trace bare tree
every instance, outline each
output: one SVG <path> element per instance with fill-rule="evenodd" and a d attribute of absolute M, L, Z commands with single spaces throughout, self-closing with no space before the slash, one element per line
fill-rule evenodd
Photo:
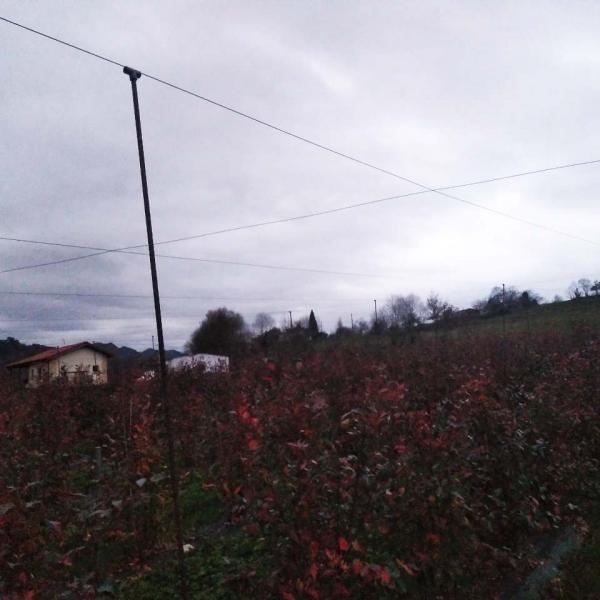
<path fill-rule="evenodd" d="M 267 330 L 273 327 L 275 323 L 274 319 L 267 313 L 261 312 L 256 315 L 253 325 L 255 332 L 261 335 Z"/>
<path fill-rule="evenodd" d="M 436 322 L 443 318 L 448 316 L 452 313 L 454 309 L 451 304 L 441 299 L 437 293 L 431 292 L 425 303 L 425 318 L 430 320 Z"/>
<path fill-rule="evenodd" d="M 348 336 L 352 335 L 354 333 L 352 329 L 348 327 L 344 326 L 342 319 L 340 317 L 337 322 L 335 333 L 335 335 L 339 337 Z"/>
<path fill-rule="evenodd" d="M 366 320 L 362 319 L 360 319 L 356 322 L 355 323 L 354 328 L 354 332 L 359 335 L 366 335 L 369 331 L 369 325 Z"/>
<path fill-rule="evenodd" d="M 586 278 L 582 278 L 578 280 L 577 284 L 583 295 L 587 297 L 588 296 L 592 286 L 592 284 L 590 280 Z"/>
<path fill-rule="evenodd" d="M 595 280 L 593 285 L 591 286 L 590 290 L 594 292 L 596 296 L 598 296 L 600 292 L 600 282 L 599 280 Z"/>
<path fill-rule="evenodd" d="M 573 282 L 569 287 L 568 290 L 568 294 L 570 299 L 576 299 L 581 297 L 582 296 L 582 292 L 578 286 L 577 283 Z"/>
<path fill-rule="evenodd" d="M 299 318 L 297 318 L 294 322 L 294 326 L 303 329 L 308 329 L 309 321 L 309 315 L 306 315 Z"/>
<path fill-rule="evenodd" d="M 389 326 L 399 327 L 409 329 L 419 324 L 423 310 L 423 305 L 419 297 L 413 294 L 403 296 L 392 296 L 388 301 L 384 309 L 384 315 Z"/>

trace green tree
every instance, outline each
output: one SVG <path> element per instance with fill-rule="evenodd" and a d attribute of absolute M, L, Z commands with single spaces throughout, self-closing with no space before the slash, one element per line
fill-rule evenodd
<path fill-rule="evenodd" d="M 313 310 L 311 310 L 308 321 L 308 333 L 310 338 L 313 339 L 317 338 L 319 334 L 319 329 L 317 321 Z"/>
<path fill-rule="evenodd" d="M 198 328 L 194 331 L 186 345 L 186 351 L 191 354 L 202 353 L 208 353 L 226 355 L 238 355 L 244 351 L 247 343 L 247 334 L 245 321 L 241 315 L 224 307 L 206 312 L 205 318 Z"/>

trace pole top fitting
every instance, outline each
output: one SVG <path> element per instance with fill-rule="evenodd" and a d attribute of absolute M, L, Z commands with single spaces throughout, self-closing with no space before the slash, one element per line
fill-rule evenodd
<path fill-rule="evenodd" d="M 133 82 L 140 78 L 142 74 L 141 72 L 130 67 L 124 66 L 123 71 L 124 73 L 129 76 L 130 80 Z"/>

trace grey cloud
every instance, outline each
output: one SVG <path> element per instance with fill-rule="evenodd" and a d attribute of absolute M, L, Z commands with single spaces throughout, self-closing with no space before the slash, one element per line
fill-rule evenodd
<path fill-rule="evenodd" d="M 3 14 L 189 88 L 433 187 L 598 157 L 594 132 L 597 113 L 600 6 L 556 3 L 481 3 L 253 2 L 162 2 L 103 4 L 65 2 L 60 7 L 9 1 L 3 5 Z M 314 308 L 326 327 L 333 327 L 338 316 L 369 317 L 373 299 L 400 293 L 437 291 L 463 307 L 501 281 L 538 289 L 549 298 L 580 276 L 598 277 L 594 246 L 540 231 L 430 193 L 323 217 L 163 246 L 160 253 L 369 273 L 381 278 L 331 276 L 159 259 L 160 286 L 162 294 L 232 298 L 228 300 L 164 300 L 166 344 L 179 348 L 207 310 L 223 304 L 242 312 L 250 322 L 257 311 L 270 310 L 277 319 L 290 308 L 299 316 Z M 0 46 L 7 66 L 0 74 L 2 155 L 0 235 L 108 247 L 145 243 L 145 233 L 129 83 L 120 70 L 1 23 Z M 139 87 L 156 240 L 162 240 L 413 191 L 415 187 L 317 150 L 142 77 Z M 14 334 L 26 341 L 100 339 L 147 348 L 153 331 L 151 299 L 10 297 L 0 295 L 0 319 L 31 318 L 31 323 L 0 321 L 0 335 Z M 598 167 L 591 166 L 456 191 L 460 197 L 596 240 Z M 151 294 L 146 257 L 110 255 L 46 268 L 0 275 L 0 290 L 14 290 Z M 1 268 L 75 255 L 80 251 L 0 242 Z"/>

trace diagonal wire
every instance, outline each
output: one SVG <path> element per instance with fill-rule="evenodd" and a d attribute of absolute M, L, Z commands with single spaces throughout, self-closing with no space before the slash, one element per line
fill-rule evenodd
<path fill-rule="evenodd" d="M 428 193 L 428 189 L 355 203 L 323 210 L 247 224 L 155 242 L 155 245 L 163 245 L 198 239 L 227 233 L 302 220 L 349 210 L 357 208 Z M 73 257 L 29 265 L 25 265 L 6 270 L 0 271 L 0 274 L 14 271 L 30 269 L 80 260 L 109 253 L 127 253 L 131 250 L 147 248 L 147 244 L 142 244 L 110 249 L 105 249 L 66 243 L 62 243 L 0 236 L 0 240 L 63 247 L 68 248 L 98 250 L 92 254 L 80 255 Z M 474 181 L 448 186 L 435 188 L 435 191 L 449 190 L 485 184 L 537 174 L 582 166 L 586 166 L 600 163 L 600 159 L 565 164 Z M 599 245 L 598 242 L 565 232 L 554 230 L 554 232 L 588 244 Z M 186 260 L 195 260 L 190 257 Z"/>
<path fill-rule="evenodd" d="M 427 192 L 431 192 L 460 203 L 484 210 L 493 214 L 553 233 L 575 239 L 582 239 L 569 233 L 480 204 L 448 193 L 438 188 L 433 188 L 408 177 L 347 154 L 259 118 L 168 81 L 147 73 L 143 73 L 147 78 L 175 90 L 205 102 L 292 138 L 339 157 L 413 185 Z M 27 31 L 122 68 L 124 64 L 76 45 L 4 17 L 0 16 L 0 20 Z"/>
<path fill-rule="evenodd" d="M 168 259 L 234 266 L 239 266 L 264 269 L 337 275 L 378 278 L 385 278 L 389 276 L 365 273 L 329 270 L 323 269 L 287 266 L 215 259 L 162 254 L 155 254 L 159 258 Z M 147 253 L 143 252 L 122 249 L 116 250 L 80 245 L 46 242 L 13 238 L 0 238 L 4 240 L 17 241 L 26 243 L 41 244 L 49 246 L 96 250 L 98 251 L 88 255 L 72 257 L 30 265 L 19 266 L 1 270 L 0 274 L 8 273 L 46 266 L 76 261 L 85 258 L 114 252 L 123 254 L 143 256 L 147 257 Z"/>

